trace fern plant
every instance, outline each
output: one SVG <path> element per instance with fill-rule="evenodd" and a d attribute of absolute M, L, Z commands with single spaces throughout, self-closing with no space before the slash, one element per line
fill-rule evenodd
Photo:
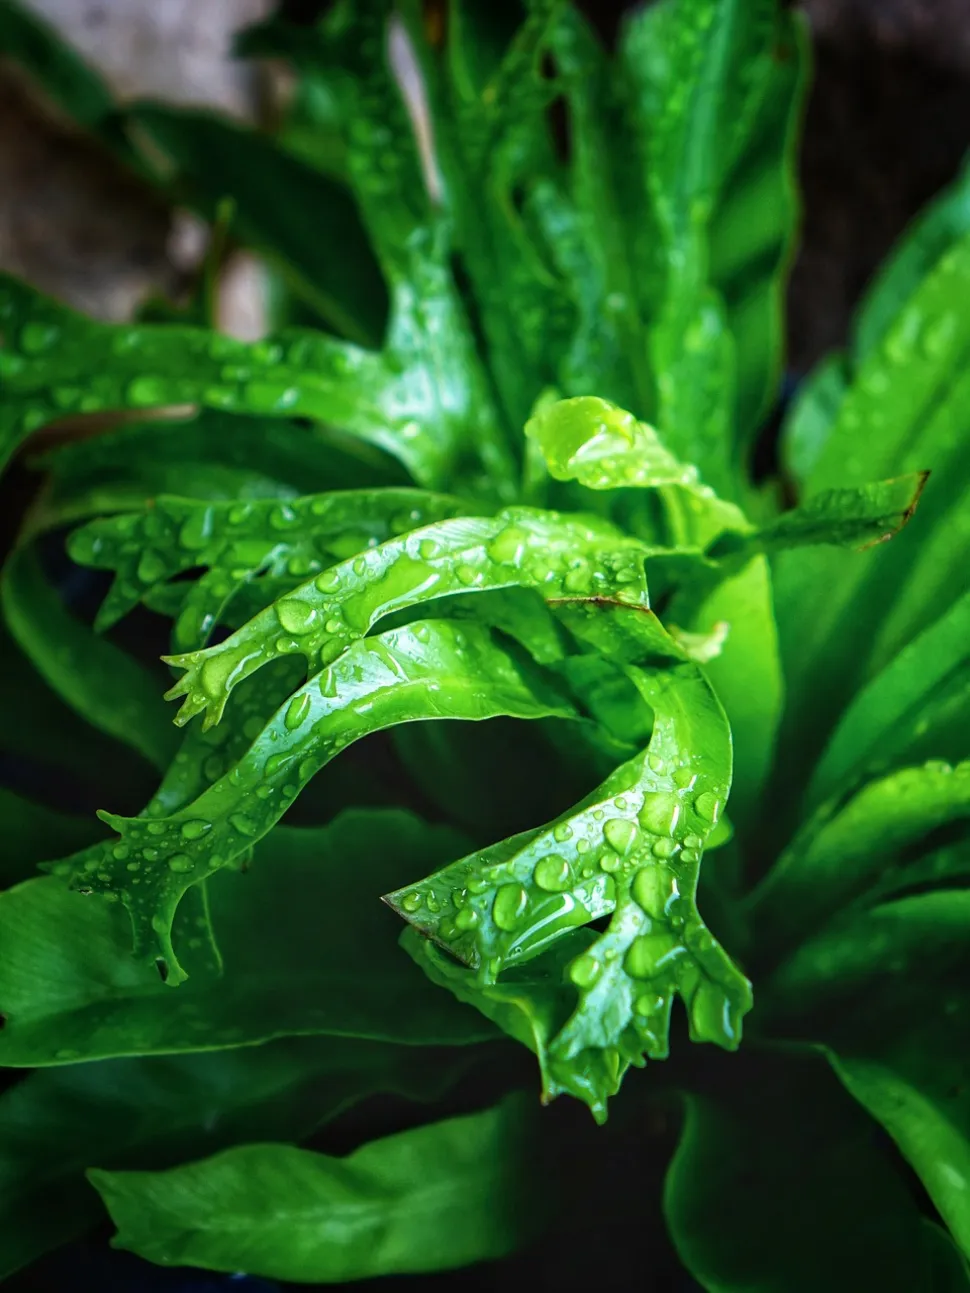
<path fill-rule="evenodd" d="M 274 20 L 245 34 L 242 53 L 292 59 L 298 94 L 275 138 L 157 104 L 116 108 L 94 77 L 21 10 L 3 11 L 5 47 L 149 183 L 211 217 L 233 199 L 233 236 L 262 253 L 273 277 L 276 329 L 253 344 L 214 331 L 208 283 L 188 308 L 151 304 L 134 324 L 98 324 L 6 277 L 0 285 L 0 443 L 6 460 L 37 430 L 72 414 L 130 413 L 122 427 L 32 456 L 44 479 L 3 570 L 5 743 L 22 783 L 2 792 L 6 843 L 0 898 L 0 1060 L 13 1074 L 0 1099 L 0 1269 L 11 1274 L 111 1214 L 119 1244 L 156 1262 L 315 1283 L 447 1270 L 517 1252 L 574 1254 L 614 1204 L 590 1196 L 607 1148 L 659 1107 L 675 1140 L 661 1205 L 673 1248 L 706 1290 L 966 1289 L 970 1100 L 962 1073 L 968 943 L 968 499 L 970 188 L 962 176 L 915 225 L 867 293 L 846 348 L 811 375 L 783 426 L 775 473 L 755 481 L 749 464 L 780 384 L 783 291 L 797 211 L 792 172 L 807 57 L 800 19 L 771 0 L 663 0 L 629 15 L 611 52 L 570 3 L 341 4 L 311 28 Z M 432 1106 L 354 1136 L 350 1156 L 337 1153 L 342 1110 L 378 1093 Z M 565 1094 L 608 1123 L 594 1137 L 542 1106 Z M 632 1228 L 613 1260 L 626 1272 L 645 1263 Z"/>

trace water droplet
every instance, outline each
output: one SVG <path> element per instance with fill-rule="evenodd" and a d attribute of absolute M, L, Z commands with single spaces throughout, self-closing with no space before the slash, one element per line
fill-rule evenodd
<path fill-rule="evenodd" d="M 184 838 L 190 840 L 194 840 L 200 838 L 212 829 L 212 822 L 201 819 L 192 819 L 182 824 L 181 833 Z"/>
<path fill-rule="evenodd" d="M 526 912 L 528 896 L 524 888 L 517 884 L 507 884 L 500 888 L 494 900 L 492 914 L 494 922 L 498 928 L 507 932 L 512 932 L 517 928 Z"/>
<path fill-rule="evenodd" d="M 166 831 L 166 826 L 164 822 L 158 821 L 150 821 L 146 828 L 148 834 L 155 836 L 163 835 Z"/>
<path fill-rule="evenodd" d="M 638 871 L 631 887 L 632 896 L 639 906 L 652 917 L 659 918 L 664 914 L 664 905 L 670 893 L 670 881 L 669 874 L 665 875 L 662 869 L 656 866 L 645 866 Z"/>
<path fill-rule="evenodd" d="M 649 1017 L 662 1011 L 666 1000 L 663 996 L 646 993 L 639 996 L 636 1000 L 634 1006 L 635 1013 L 642 1017 Z"/>
<path fill-rule="evenodd" d="M 248 816 L 242 813 L 235 813 L 229 816 L 229 825 L 238 833 L 245 836 L 252 837 L 256 835 L 258 829 Z"/>
<path fill-rule="evenodd" d="M 639 837 L 639 830 L 633 822 L 623 818 L 613 818 L 607 822 L 604 828 L 604 837 L 611 847 L 622 856 L 628 855 L 634 847 Z"/>
<path fill-rule="evenodd" d="M 479 572 L 473 567 L 467 564 L 460 564 L 455 571 L 456 577 L 460 583 L 466 586 L 470 586 L 476 582 L 479 578 Z"/>
<path fill-rule="evenodd" d="M 652 771 L 659 775 L 664 773 L 666 769 L 666 764 L 662 757 L 655 753 L 649 753 L 647 760 L 648 764 Z"/>
<path fill-rule="evenodd" d="M 134 378 L 127 386 L 127 398 L 132 405 L 145 407 L 155 405 L 161 405 L 172 402 L 173 393 L 171 389 L 165 382 L 158 378 L 150 375 L 144 375 Z"/>
<path fill-rule="evenodd" d="M 339 585 L 339 576 L 333 568 L 324 571 L 315 579 L 315 588 L 322 593 L 329 593 L 334 591 Z"/>
<path fill-rule="evenodd" d="M 567 823 L 560 823 L 553 829 L 553 836 L 556 841 L 561 843 L 567 841 L 573 837 L 573 828 Z"/>
<path fill-rule="evenodd" d="M 212 533 L 213 525 L 213 509 L 209 507 L 193 507 L 179 531 L 179 543 L 188 550 L 200 550 L 206 547 Z"/>
<path fill-rule="evenodd" d="M 421 541 L 418 547 L 418 552 L 420 557 L 425 560 L 431 560 L 438 556 L 442 549 L 440 544 L 436 541 L 429 538 Z"/>
<path fill-rule="evenodd" d="M 602 855 L 599 862 L 600 867 L 605 873 L 612 874 L 619 870 L 622 864 L 621 858 L 614 852 L 610 851 Z"/>
<path fill-rule="evenodd" d="M 702 792 L 694 801 L 694 808 L 699 817 L 712 823 L 717 823 L 720 807 L 720 801 L 712 792 Z"/>
<path fill-rule="evenodd" d="M 188 873 L 194 869 L 194 864 L 191 858 L 186 854 L 174 854 L 168 858 L 168 867 L 170 871 L 180 874 Z"/>
<path fill-rule="evenodd" d="M 559 855 L 551 854 L 544 857 L 537 863 L 533 873 L 533 879 L 538 888 L 548 892 L 561 892 L 569 887 L 570 879 L 570 869 L 566 860 Z"/>
<path fill-rule="evenodd" d="M 163 578 L 167 573 L 167 567 L 165 561 L 158 553 L 151 549 L 145 549 L 140 557 L 137 568 L 137 577 L 143 584 L 152 584 Z"/>
<path fill-rule="evenodd" d="M 420 892 L 416 891 L 411 891 L 403 896 L 400 904 L 402 909 L 407 912 L 412 913 L 416 912 L 422 905 L 422 898 Z"/>
<path fill-rule="evenodd" d="M 299 390 L 291 386 L 282 386 L 270 382 L 248 381 L 243 388 L 243 398 L 249 410 L 268 413 L 282 411 L 292 408 L 299 402 Z"/>
<path fill-rule="evenodd" d="M 129 849 L 127 845 L 123 844 L 117 844 L 112 850 L 112 856 L 116 859 L 123 860 L 129 856 Z M 95 870 L 99 864 L 98 859 L 92 859 L 90 863 L 85 865 L 90 869 Z"/>
<path fill-rule="evenodd" d="M 478 912 L 472 907 L 465 906 L 459 910 L 455 918 L 455 924 L 458 929 L 466 932 L 475 928 L 479 922 Z"/>
<path fill-rule="evenodd" d="M 602 964 L 595 958 L 587 953 L 578 957 L 570 964 L 568 972 L 571 980 L 575 985 L 583 989 L 591 988 L 602 972 Z"/>
<path fill-rule="evenodd" d="M 682 789 L 687 789 L 692 787 L 696 780 L 696 776 L 689 767 L 678 767 L 673 774 L 673 779 L 676 786 Z"/>
<path fill-rule="evenodd" d="M 677 850 L 677 844 L 673 839 L 667 838 L 657 838 L 653 844 L 652 851 L 655 856 L 662 859 L 670 858 Z"/>
<path fill-rule="evenodd" d="M 645 830 L 655 835 L 666 836 L 672 835 L 679 819 L 681 807 L 680 801 L 676 795 L 670 792 L 648 792 L 638 815 L 638 820 Z"/>
<path fill-rule="evenodd" d="M 310 712 L 311 704 L 311 698 L 309 692 L 301 692 L 292 699 L 287 709 L 284 720 L 286 728 L 290 731 L 295 731 L 305 720 Z"/>
<path fill-rule="evenodd" d="M 308 632 L 317 618 L 317 610 L 305 602 L 294 598 L 285 598 L 277 603 L 276 610 L 277 616 L 282 627 L 286 632 L 298 635 Z"/>
<path fill-rule="evenodd" d="M 520 563 L 530 537 L 529 532 L 524 528 L 512 525 L 504 528 L 492 541 L 488 547 L 489 556 L 497 563 L 506 564 L 516 564 Z"/>

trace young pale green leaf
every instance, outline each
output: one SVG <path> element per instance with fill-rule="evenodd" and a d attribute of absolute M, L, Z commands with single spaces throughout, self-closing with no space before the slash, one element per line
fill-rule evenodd
<path fill-rule="evenodd" d="M 134 749 L 160 770 L 167 767 L 177 744 L 159 699 L 158 686 L 143 665 L 108 641 L 101 639 L 67 612 L 55 590 L 48 583 L 37 555 L 31 547 L 21 547 L 6 560 L 0 585 L 4 618 L 14 638 L 51 688 L 90 724 Z"/>
<path fill-rule="evenodd" d="M 968 932 L 970 928 L 970 891 L 964 888 L 923 893 L 850 914 L 795 951 L 764 986 L 767 1015 L 774 1035 L 822 1043 L 829 1049 L 835 1070 L 853 1095 L 884 1125 L 920 1178 L 965 1256 L 970 1254 L 970 1107 L 962 1042 L 970 1019 Z"/>
<path fill-rule="evenodd" d="M 67 1065 L 34 1073 L 0 1096 L 0 1279 L 91 1228 L 101 1219 L 100 1203 L 83 1176 L 87 1167 L 165 1169 L 190 1156 L 203 1156 L 254 1137 L 300 1139 L 350 1105 L 377 1092 L 391 1092 L 422 1100 L 440 1096 L 467 1062 L 467 1052 L 428 1052 L 413 1048 L 330 1038 L 287 1040 L 215 1053 Z"/>
<path fill-rule="evenodd" d="M 842 1293 L 877 1287 L 887 1293 L 908 1293 L 917 1289 L 960 1289 L 960 1261 L 943 1234 L 926 1223 L 901 1171 L 885 1148 L 876 1141 L 870 1120 L 841 1089 L 820 1057 L 761 1054 L 750 1056 L 744 1076 L 724 1073 L 718 1088 L 687 1094 L 685 1127 L 666 1179 L 664 1209 L 673 1243 L 690 1274 L 712 1293 L 814 1293 L 823 1288 Z M 936 1281 L 937 1263 L 950 1272 L 950 1282 Z"/>
<path fill-rule="evenodd" d="M 58 858 L 92 844 L 103 834 L 96 821 L 42 806 L 0 786 L 0 830 L 3 840 L 0 856 L 0 889 L 29 877 L 38 864 Z"/>
<path fill-rule="evenodd" d="M 368 1143 L 341 1159 L 278 1144 L 251 1144 L 162 1173 L 92 1171 L 88 1174 L 119 1230 L 114 1243 L 162 1265 L 183 1265 L 297 1281 L 335 1283 L 384 1275 L 444 1270 L 506 1255 L 534 1236 L 542 1216 L 534 1197 L 535 1128 L 523 1100 L 514 1097 L 489 1110 L 424 1126 Z"/>
<path fill-rule="evenodd" d="M 634 682 L 655 714 L 648 748 L 615 771 L 584 803 L 543 829 L 472 854 L 421 881 L 386 896 L 385 900 L 418 930 L 476 972 L 480 985 L 494 985 L 506 968 L 530 960 L 570 931 L 612 912 L 609 928 L 571 960 L 566 970 L 579 1002 L 548 1044 L 549 1055 L 560 1070 L 572 1065 L 582 1074 L 606 1051 L 618 1057 L 611 1067 L 667 1056 L 669 1017 L 675 994 L 686 1002 L 692 1039 L 737 1047 L 742 1018 L 751 1005 L 750 987 L 702 922 L 695 903 L 701 853 L 726 798 L 731 773 L 730 738 L 723 712 L 697 665 L 678 662 L 678 651 L 649 611 L 618 607 L 575 613 L 567 621 L 580 638 L 603 651 L 663 659 L 663 667 L 630 667 Z"/>
<path fill-rule="evenodd" d="M 206 568 L 213 576 L 206 582 L 199 580 L 183 605 L 175 631 L 176 641 L 190 647 L 205 643 L 217 610 L 252 578 L 290 575 L 301 581 L 339 560 L 428 523 L 462 514 L 463 505 L 457 500 L 419 490 L 390 488 L 379 490 L 351 490 L 304 496 L 287 501 L 263 500 L 215 502 L 158 496 L 138 513 L 97 520 L 72 533 L 67 545 L 70 556 L 81 564 L 114 571 L 116 578 L 96 617 L 95 628 L 109 628 L 160 585 L 191 569 Z"/>
<path fill-rule="evenodd" d="M 199 328 L 155 324 L 109 325 L 91 321 L 8 277 L 0 275 L 0 322 L 7 340 L 0 357 L 5 396 L 0 415 L 0 465 L 4 462 L 30 432 L 69 414 L 193 405 L 245 414 L 279 417 L 307 416 L 354 434 L 396 456 L 420 484 L 434 489 L 464 461 L 483 456 L 501 481 L 494 434 L 490 438 L 461 364 L 440 376 L 437 355 L 428 352 L 425 333 L 449 333 L 433 299 L 418 302 L 431 317 L 424 331 L 416 328 L 414 291 L 402 299 L 402 309 L 391 323 L 388 357 L 310 330 L 293 329 L 275 338 L 249 344 Z M 425 276 L 437 274 L 429 260 Z"/>
<path fill-rule="evenodd" d="M 166 657 L 166 662 L 186 670 L 167 698 L 186 696 L 176 720 L 182 725 L 201 712 L 209 726 L 219 721 L 233 687 L 282 652 L 303 655 L 312 674 L 365 634 L 382 615 L 445 596 L 519 586 L 537 588 L 547 600 L 572 596 L 612 596 L 633 602 L 646 602 L 643 563 L 647 550 L 635 540 L 627 539 L 608 524 L 522 508 L 506 509 L 493 519 L 464 517 L 429 525 L 375 547 L 303 584 L 220 643 L 209 648 Z"/>
<path fill-rule="evenodd" d="M 136 956 L 164 959 L 170 984 L 184 979 L 172 943 L 172 921 L 183 893 L 246 851 L 274 826 L 314 775 L 351 742 L 401 722 L 440 718 L 472 720 L 504 715 L 522 718 L 577 717 L 572 704 L 553 678 L 499 646 L 486 627 L 470 624 L 460 629 L 447 621 L 424 621 L 354 643 L 339 659 L 311 679 L 275 712 L 234 767 L 190 803 L 163 818 L 130 818 L 101 814 L 122 839 L 93 852 L 76 875 L 75 885 L 120 896 L 133 920 Z"/>
<path fill-rule="evenodd" d="M 825 805 L 809 820 L 749 899 L 749 918 L 760 931 L 759 949 L 766 953 L 786 951 L 801 937 L 820 926 L 845 903 L 878 881 L 883 870 L 906 849 L 935 829 L 970 817 L 970 761 L 955 765 L 934 761 L 920 767 L 907 768 L 866 784 L 837 812 L 835 804 Z"/>
<path fill-rule="evenodd" d="M 281 268 L 287 282 L 330 326 L 353 342 L 374 348 L 381 345 L 387 304 L 386 286 L 361 223 L 356 201 L 346 187 L 295 157 L 264 135 L 208 113 L 149 104 L 127 106 L 125 115 L 158 146 L 177 167 L 175 181 L 207 219 L 214 219 L 220 201 L 229 194 L 234 202 L 233 232 Z"/>
<path fill-rule="evenodd" d="M 845 712 L 813 774 L 805 800 L 809 809 L 842 792 L 869 772 L 884 771 L 898 762 L 932 754 L 945 758 L 959 758 L 966 748 L 965 738 L 970 714 L 970 660 L 967 645 L 970 640 L 970 595 L 964 595 L 947 612 L 904 647 L 895 659 L 864 688 Z"/>
<path fill-rule="evenodd" d="M 318 1035 L 400 1042 L 407 1045 L 465 1044 L 494 1035 L 481 1017 L 457 1007 L 402 959 L 396 945 L 394 917 L 382 907 L 377 895 L 432 859 L 444 862 L 463 846 L 458 836 L 399 811 L 348 811 L 327 827 L 312 829 L 277 828 L 266 842 L 257 845 L 252 870 L 226 871 L 209 881 L 210 906 L 224 962 L 221 973 L 211 968 L 187 901 L 180 909 L 176 931 L 191 979 L 173 992 L 154 971 L 131 960 L 129 925 L 119 904 L 70 891 L 60 876 L 31 880 L 0 895 L 0 1010 L 7 1022 L 0 1036 L 0 1064 L 19 1067 L 57 1065 L 81 1060 L 238 1047 L 288 1035 Z"/>

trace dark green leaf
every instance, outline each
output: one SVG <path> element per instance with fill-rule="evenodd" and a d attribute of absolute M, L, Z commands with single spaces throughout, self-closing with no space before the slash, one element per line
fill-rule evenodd
<path fill-rule="evenodd" d="M 216 1053 L 69 1065 L 34 1073 L 0 1096 L 0 1278 L 91 1228 L 99 1219 L 101 1205 L 83 1177 L 87 1168 L 168 1167 L 191 1154 L 207 1154 L 252 1137 L 300 1139 L 347 1106 L 375 1092 L 398 1092 L 416 1100 L 434 1098 L 450 1085 L 460 1061 L 437 1052 L 328 1038 L 292 1040 Z"/>
<path fill-rule="evenodd" d="M 429 856 L 443 862 L 461 849 L 461 841 L 448 831 L 428 827 L 406 813 L 370 811 L 344 814 L 329 827 L 312 830 L 277 828 L 267 842 L 257 846 L 252 870 L 223 873 L 209 881 L 210 907 L 224 962 L 221 975 L 211 967 L 194 914 L 186 904 L 175 929 L 192 978 L 174 991 L 153 969 L 131 960 L 130 927 L 120 904 L 70 891 L 60 876 L 32 880 L 0 895 L 0 1010 L 7 1018 L 0 1036 L 0 1064 L 19 1066 L 61 1064 L 76 1060 L 233 1047 L 298 1033 L 395 1041 L 410 1045 L 467 1043 L 491 1035 L 488 1025 L 432 988 L 396 947 L 395 918 L 380 904 L 378 895 L 428 864 Z"/>
<path fill-rule="evenodd" d="M 184 1265 L 308 1282 L 340 1282 L 383 1275 L 442 1270 L 508 1254 L 533 1235 L 536 1225 L 531 1166 L 533 1131 L 524 1104 L 514 1098 L 488 1111 L 422 1127 L 366 1144 L 345 1159 L 335 1159 L 282 1145 L 249 1145 L 164 1173 L 88 1173 L 119 1229 L 115 1243 L 163 1265 Z"/>
<path fill-rule="evenodd" d="M 40 862 L 50 861 L 89 845 L 103 836 L 103 830 L 95 818 L 87 819 L 46 808 L 0 786 L 0 831 L 3 841 L 0 857 L 0 887 L 8 886 L 28 877 Z"/>
<path fill-rule="evenodd" d="M 160 698 L 158 685 L 142 664 L 74 619 L 63 605 L 55 590 L 47 582 L 38 557 L 31 547 L 17 549 L 6 561 L 0 586 L 4 616 L 11 633 L 51 688 L 90 724 L 135 749 L 160 770 L 166 767 L 178 743 Z"/>
<path fill-rule="evenodd" d="M 943 1254 L 941 1238 L 928 1229 L 900 1171 L 877 1138 L 875 1125 L 840 1089 L 820 1058 L 750 1055 L 744 1074 L 723 1074 L 718 1089 L 687 1095 L 686 1124 L 665 1185 L 665 1213 L 676 1248 L 691 1274 L 711 1293 L 814 1293 L 823 1288 L 845 1293 L 871 1288 L 891 1293 L 967 1286 L 958 1282 L 936 1284 L 936 1261 L 956 1279 L 961 1268 L 955 1254 Z"/>

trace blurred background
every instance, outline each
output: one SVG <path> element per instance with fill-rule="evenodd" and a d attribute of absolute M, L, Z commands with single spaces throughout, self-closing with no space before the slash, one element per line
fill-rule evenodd
<path fill-rule="evenodd" d="M 796 378 L 845 335 L 848 316 L 866 280 L 917 209 L 955 173 L 963 152 L 970 109 L 970 22 L 966 0 L 803 0 L 814 35 L 816 71 L 805 124 L 802 169 L 805 208 L 802 247 L 792 278 L 789 321 L 791 374 Z M 205 230 L 187 213 L 168 211 L 45 102 L 17 70 L 0 56 L 0 266 L 96 316 L 122 320 L 150 293 L 178 294 L 204 252 Z M 232 34 L 272 10 L 274 0 L 27 0 L 104 76 L 120 100 L 156 98 L 178 105 L 210 107 L 249 123 L 269 123 L 287 89 L 284 69 L 243 65 L 231 59 Z M 223 326 L 245 338 L 260 333 L 263 308 L 258 271 L 242 256 L 232 261 L 223 288 Z M 608 33 L 628 6 L 613 0 L 593 0 L 581 7 Z M 287 0 L 282 7 L 290 21 L 312 21 L 325 6 L 322 0 Z"/>

